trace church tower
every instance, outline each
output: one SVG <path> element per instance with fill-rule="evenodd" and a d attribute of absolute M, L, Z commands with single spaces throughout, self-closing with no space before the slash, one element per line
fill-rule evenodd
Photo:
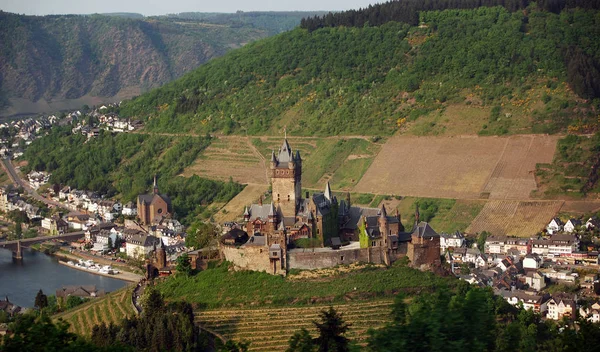
<path fill-rule="evenodd" d="M 302 162 L 299 151 L 294 154 L 286 138 L 285 138 L 282 145 L 279 149 L 277 154 L 273 150 L 270 164 L 271 174 L 272 196 L 275 206 L 280 209 L 284 217 L 292 217 L 296 215 L 297 207 L 301 199 L 301 176 Z"/>

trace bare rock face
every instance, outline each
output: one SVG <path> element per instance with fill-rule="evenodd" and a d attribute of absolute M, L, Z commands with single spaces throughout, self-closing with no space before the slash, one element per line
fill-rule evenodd
<path fill-rule="evenodd" d="M 180 23 L 173 20 L 139 19 L 128 19 L 97 15 L 89 16 L 47 16 L 41 17 L 16 15 L 0 11 L 0 95 L 5 103 L 11 98 L 34 102 L 40 100 L 51 101 L 77 99 L 85 96 L 102 97 L 112 97 L 117 95 L 132 96 L 149 89 L 159 86 L 180 76 L 212 58 L 222 55 L 230 48 L 240 46 L 247 42 L 268 36 L 265 31 L 256 29 L 221 27 L 204 27 L 194 22 Z"/>

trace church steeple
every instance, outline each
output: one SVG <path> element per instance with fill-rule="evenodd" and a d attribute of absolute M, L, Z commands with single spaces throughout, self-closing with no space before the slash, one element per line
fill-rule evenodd
<path fill-rule="evenodd" d="M 157 177 L 155 173 L 154 177 L 153 186 L 153 193 L 155 194 L 159 194 L 159 190 L 157 182 Z"/>

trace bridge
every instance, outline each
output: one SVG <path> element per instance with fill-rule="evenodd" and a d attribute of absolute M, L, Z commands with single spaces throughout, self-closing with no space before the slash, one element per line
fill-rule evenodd
<path fill-rule="evenodd" d="M 13 251 L 13 258 L 17 260 L 23 260 L 22 251 L 23 247 L 27 247 L 36 244 L 54 240 L 63 241 L 72 241 L 77 240 L 85 236 L 85 231 L 80 231 L 78 232 L 74 232 L 53 236 L 42 236 L 33 238 L 16 240 L 10 241 L 0 242 L 0 248 L 4 248 Z"/>

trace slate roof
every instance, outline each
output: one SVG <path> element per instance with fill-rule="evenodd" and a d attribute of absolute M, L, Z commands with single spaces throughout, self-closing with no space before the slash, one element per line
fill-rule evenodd
<path fill-rule="evenodd" d="M 274 207 L 273 203 L 269 203 L 271 204 L 265 204 L 261 205 L 257 204 L 252 204 L 250 207 L 249 211 L 250 217 L 250 221 L 253 221 L 257 219 L 267 220 L 269 216 L 269 215 L 272 211 L 274 214 Z"/>
<path fill-rule="evenodd" d="M 347 215 L 349 219 L 342 224 L 341 223 L 341 228 L 353 230 L 358 228 L 362 216 L 368 217 L 369 216 L 376 216 L 380 210 L 376 208 L 364 208 L 352 206 L 348 209 Z"/>
<path fill-rule="evenodd" d="M 247 242 L 244 244 L 247 246 L 265 246 L 266 244 L 266 238 L 267 237 L 263 236 L 253 235 L 255 236 L 251 236 Z"/>
<path fill-rule="evenodd" d="M 132 236 L 131 237 L 127 242 L 136 245 L 140 245 L 144 247 L 150 247 L 156 245 L 160 245 L 162 241 L 161 240 L 160 238 L 154 236 L 141 234 L 136 234 Z"/>
<path fill-rule="evenodd" d="M 420 238 L 428 238 L 439 237 L 439 234 L 433 230 L 429 224 L 425 222 L 420 222 L 413 231 L 413 235 L 415 235 Z"/>
<path fill-rule="evenodd" d="M 142 204 L 151 204 L 154 200 L 157 197 L 162 198 L 167 204 L 169 211 L 171 208 L 171 201 L 169 197 L 167 195 L 163 194 L 156 194 L 152 193 L 148 194 L 138 195 L 138 201 Z"/>

